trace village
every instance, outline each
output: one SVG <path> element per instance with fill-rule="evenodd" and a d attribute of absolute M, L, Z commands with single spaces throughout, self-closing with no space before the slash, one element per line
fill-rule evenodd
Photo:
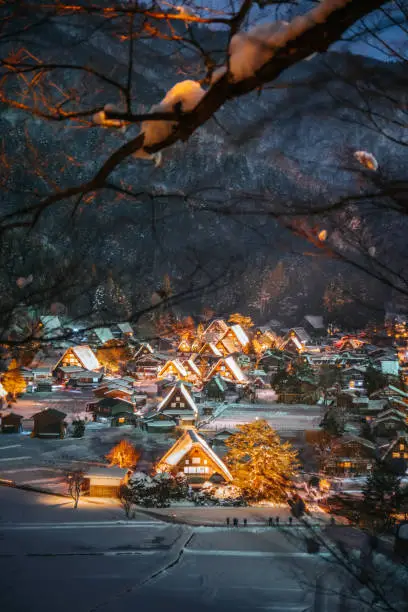
<path fill-rule="evenodd" d="M 261 501 L 260 496 L 243 495 L 244 483 L 239 488 L 230 468 L 231 439 L 247 427 L 250 436 L 263 426 L 278 434 L 282 450 L 287 444 L 296 454 L 297 467 L 294 487 L 303 504 L 328 515 L 337 511 L 329 502 L 336 491 L 358 496 L 377 461 L 385 462 L 404 480 L 408 457 L 408 394 L 404 388 L 408 359 L 406 322 L 399 316 L 387 319 L 384 326 L 348 335 L 327 325 L 320 316 L 306 316 L 300 325 L 286 330 L 268 325 L 257 327 L 250 318 L 236 313 L 227 318 L 214 318 L 205 325 L 188 319 L 156 339 L 140 340 L 134 327 L 127 322 L 81 332 L 78 339 L 65 339 L 62 322 L 55 316 L 42 317 L 43 337 L 30 361 L 22 365 L 11 355 L 2 359 L 8 366 L 2 377 L 1 431 L 4 442 L 0 448 L 0 478 L 6 483 L 66 494 L 76 477 L 80 479 L 77 496 L 116 499 L 131 478 L 139 490 L 166 475 L 172 478 L 176 494 L 156 497 L 147 494 L 136 499 L 140 505 L 165 506 L 185 498 L 199 505 L 237 505 Z M 284 501 L 293 496 L 293 491 L 268 501 Z"/>

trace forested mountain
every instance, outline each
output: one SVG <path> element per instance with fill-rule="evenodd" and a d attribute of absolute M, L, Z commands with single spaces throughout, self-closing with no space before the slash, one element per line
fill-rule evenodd
<path fill-rule="evenodd" d="M 164 151 L 161 166 L 131 157 L 114 172 L 111 180 L 124 189 L 131 185 L 138 196 L 131 198 L 115 190 L 92 194 L 75 203 L 72 199 L 44 210 L 33 227 L 9 229 L 1 244 L 1 285 L 10 302 L 33 300 L 40 309 L 47 310 L 51 303 L 63 303 L 69 315 L 82 316 L 98 308 L 95 291 L 113 283 L 120 294 L 118 317 L 150 304 L 151 296 L 168 273 L 174 293 L 190 288 L 193 272 L 205 288 L 176 307 L 197 313 L 206 305 L 221 313 L 244 308 L 260 321 L 274 317 L 292 323 L 308 312 L 320 312 L 357 326 L 359 310 L 367 317 L 366 303 L 375 317 L 380 316 L 385 301 L 392 297 L 389 289 L 340 261 L 315 252 L 304 239 L 287 230 L 281 219 L 274 219 L 276 210 L 327 205 L 349 194 L 361 194 L 372 185 L 353 156 L 356 149 L 373 152 L 384 176 L 398 178 L 406 165 L 406 149 L 399 142 L 403 128 L 395 121 L 395 107 L 406 103 L 406 78 L 403 65 L 386 63 L 347 53 L 333 52 L 304 61 L 282 75 L 271 87 L 230 102 L 186 142 Z M 90 179 L 111 152 L 137 133 L 137 126 L 117 132 L 90 125 L 88 117 L 76 124 L 47 121 L 5 104 L 0 106 L 0 130 L 3 142 L 1 207 L 4 214 L 31 206 L 43 195 Z M 127 76 L 127 50 L 112 34 L 110 23 L 92 31 L 79 17 L 77 24 L 47 23 L 30 34 L 29 49 L 50 63 L 86 65 L 116 81 Z M 178 81 L 197 78 L 196 55 L 185 48 L 175 52 L 168 41 L 142 37 L 136 41 L 133 71 L 133 112 L 145 112 Z M 405 227 L 386 210 L 368 215 L 355 204 L 345 211 L 309 219 L 310 227 L 326 228 L 342 248 L 342 230 L 362 236 L 379 250 L 384 234 L 394 230 L 394 241 L 403 252 Z M 56 70 L 44 84 L 44 95 L 56 103 L 61 95 L 79 98 L 90 107 L 120 102 L 117 92 L 108 82 L 73 69 Z M 220 31 L 193 25 L 198 43 L 221 62 L 226 36 Z M 33 273 L 34 282 L 23 289 L 15 282 Z M 374 125 L 373 117 L 377 111 L 381 116 Z M 368 93 L 374 82 L 375 94 Z"/>

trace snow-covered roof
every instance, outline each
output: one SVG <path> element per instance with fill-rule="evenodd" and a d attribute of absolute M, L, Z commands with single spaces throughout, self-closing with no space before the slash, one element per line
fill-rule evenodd
<path fill-rule="evenodd" d="M 163 375 L 170 366 L 171 365 L 173 365 L 178 372 L 181 377 L 183 378 L 187 377 L 188 373 L 184 366 L 183 365 L 178 359 L 173 359 L 175 360 L 170 360 L 165 363 L 158 374 L 159 377 L 163 376 Z"/>
<path fill-rule="evenodd" d="M 190 359 L 183 363 L 188 367 L 199 377 L 201 377 L 201 373 L 199 369 L 192 359 Z"/>
<path fill-rule="evenodd" d="M 237 363 L 233 356 L 231 356 L 218 360 L 211 369 L 209 373 L 207 378 L 213 377 L 219 365 L 224 362 L 228 368 L 235 379 L 239 382 L 246 382 L 247 378 L 246 377 Z"/>
<path fill-rule="evenodd" d="M 320 316 L 306 315 L 304 318 L 314 329 L 319 330 L 323 329 L 325 328 L 322 315 Z"/>
<path fill-rule="evenodd" d="M 40 316 L 40 320 L 42 324 L 47 332 L 53 331 L 59 329 L 61 329 L 62 326 L 58 316 L 47 315 L 45 316 Z"/>
<path fill-rule="evenodd" d="M 194 447 L 200 447 L 203 452 L 216 464 L 224 478 L 226 480 L 231 482 L 233 479 L 231 474 L 224 463 L 201 436 L 194 429 L 187 429 L 184 433 L 167 452 L 160 461 L 158 467 L 158 471 L 165 471 L 165 465 L 177 466 L 186 454 Z"/>
<path fill-rule="evenodd" d="M 225 362 L 231 371 L 237 379 L 238 380 L 243 382 L 246 381 L 246 377 L 239 366 L 234 358 L 235 357 L 230 356 L 225 358 Z"/>
<path fill-rule="evenodd" d="M 381 360 L 381 370 L 383 374 L 389 374 L 393 375 L 397 377 L 399 376 L 399 363 L 397 359 L 393 360 Z"/>
<path fill-rule="evenodd" d="M 71 349 L 82 365 L 84 369 L 91 370 L 96 370 L 101 368 L 101 365 L 98 360 L 95 354 L 92 350 L 88 345 L 79 345 L 81 346 L 76 346 Z"/>
<path fill-rule="evenodd" d="M 311 341 L 311 337 L 303 327 L 296 327 L 291 330 L 292 331 L 293 331 L 301 342 L 304 344 L 310 343 Z"/>
<path fill-rule="evenodd" d="M 101 327 L 97 328 L 94 328 L 93 331 L 97 337 L 99 341 L 103 344 L 109 341 L 114 339 L 114 337 L 112 333 L 110 328 L 106 327 Z"/>
<path fill-rule="evenodd" d="M 228 324 L 222 319 L 214 319 L 208 326 L 204 332 L 204 336 L 205 335 L 209 332 L 211 332 L 214 327 L 218 325 L 221 329 L 222 329 L 223 333 L 229 329 Z"/>
<path fill-rule="evenodd" d="M 117 467 L 101 468 L 103 467 L 92 467 L 86 473 L 85 471 L 84 477 L 89 479 L 93 483 L 101 486 L 106 485 L 115 486 L 121 484 L 125 479 L 128 472 L 128 469 L 121 468 Z"/>
<path fill-rule="evenodd" d="M 247 335 L 241 326 L 241 325 L 237 324 L 231 326 L 231 329 L 235 335 L 242 346 L 244 347 L 249 343 L 249 339 Z"/>
<path fill-rule="evenodd" d="M 124 333 L 128 333 L 133 334 L 133 330 L 130 324 L 131 323 L 125 322 L 121 323 L 118 323 L 117 325 L 121 332 Z"/>
<path fill-rule="evenodd" d="M 0 398 L 6 397 L 7 396 L 7 392 L 4 388 L 1 382 L 0 383 Z"/>
<path fill-rule="evenodd" d="M 196 405 L 194 401 L 186 387 L 183 383 L 179 383 L 170 389 L 169 393 L 165 397 L 159 404 L 157 408 L 158 412 L 159 411 L 163 410 L 171 399 L 173 395 L 180 390 L 184 398 L 196 417 L 198 416 L 198 410 Z"/>
<path fill-rule="evenodd" d="M 199 352 L 199 354 L 204 354 L 209 352 L 214 354 L 214 355 L 218 357 L 222 357 L 222 353 L 221 352 L 216 346 L 213 342 L 208 342 L 203 345 Z"/>

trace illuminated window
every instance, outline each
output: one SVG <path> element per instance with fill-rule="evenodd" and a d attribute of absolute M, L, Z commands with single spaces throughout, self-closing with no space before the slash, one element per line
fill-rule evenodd
<path fill-rule="evenodd" d="M 351 463 L 350 461 L 346 461 L 342 463 L 341 466 L 345 468 L 349 468 L 351 467 Z"/>
<path fill-rule="evenodd" d="M 185 407 L 185 403 L 184 402 L 180 402 L 180 407 L 184 408 Z"/>
<path fill-rule="evenodd" d="M 200 464 L 201 462 L 201 461 L 200 457 L 193 457 L 192 459 L 192 463 L 195 464 Z"/>
<path fill-rule="evenodd" d="M 404 451 L 405 447 L 404 443 L 401 443 L 399 446 L 400 451 Z"/>
<path fill-rule="evenodd" d="M 118 423 L 122 423 L 121 424 L 125 422 L 125 418 L 124 417 L 120 417 L 118 420 Z"/>
<path fill-rule="evenodd" d="M 393 452 L 392 455 L 393 458 L 398 458 L 400 457 L 400 453 L 398 452 Z"/>
<path fill-rule="evenodd" d="M 206 465 L 208 464 L 206 463 L 208 463 L 206 459 L 202 462 Z"/>
<path fill-rule="evenodd" d="M 171 405 L 172 408 L 175 408 L 177 406 L 176 402 L 172 402 Z"/>
<path fill-rule="evenodd" d="M 408 453 L 404 453 L 404 459 L 408 459 Z"/>
<path fill-rule="evenodd" d="M 189 464 L 189 460 L 187 459 L 185 462 L 185 464 Z"/>

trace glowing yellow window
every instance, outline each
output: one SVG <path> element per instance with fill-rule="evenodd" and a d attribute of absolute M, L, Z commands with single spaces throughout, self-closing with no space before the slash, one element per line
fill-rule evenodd
<path fill-rule="evenodd" d="M 125 421 L 125 417 L 121 417 L 118 419 L 118 423 L 119 423 L 123 424 Z"/>
<path fill-rule="evenodd" d="M 400 451 L 404 451 L 405 447 L 404 443 L 401 443 L 399 446 Z"/>
<path fill-rule="evenodd" d="M 398 458 L 400 457 L 400 453 L 398 452 L 393 452 L 392 455 L 393 458 Z"/>

